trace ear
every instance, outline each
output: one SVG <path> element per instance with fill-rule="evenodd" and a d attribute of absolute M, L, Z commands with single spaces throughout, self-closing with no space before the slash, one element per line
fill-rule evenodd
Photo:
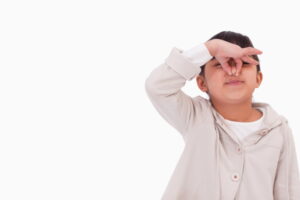
<path fill-rule="evenodd" d="M 198 75 L 196 79 L 197 83 L 198 86 L 201 91 L 205 92 L 209 91 L 208 90 L 205 77 L 202 75 Z"/>
<path fill-rule="evenodd" d="M 257 87 L 256 87 L 257 89 L 260 85 L 263 79 L 263 75 L 262 72 L 258 72 L 256 77 Z"/>

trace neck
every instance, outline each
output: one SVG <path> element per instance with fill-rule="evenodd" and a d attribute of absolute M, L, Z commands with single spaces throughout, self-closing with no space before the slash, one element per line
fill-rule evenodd
<path fill-rule="evenodd" d="M 249 100 L 244 102 L 231 104 L 229 103 L 219 102 L 215 100 L 211 100 L 211 102 L 216 111 L 219 113 L 227 120 L 242 122 L 249 122 L 258 120 L 262 115 L 262 113 L 256 109 L 252 107 L 252 99 Z"/>

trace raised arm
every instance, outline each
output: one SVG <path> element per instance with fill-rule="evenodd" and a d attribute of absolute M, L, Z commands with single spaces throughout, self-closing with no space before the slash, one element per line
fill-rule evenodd
<path fill-rule="evenodd" d="M 174 47 L 164 62 L 154 69 L 146 80 L 145 87 L 147 94 L 153 105 L 164 119 L 180 132 L 184 136 L 185 133 L 194 115 L 194 103 L 193 99 L 182 91 L 181 89 L 185 84 L 187 80 L 191 80 L 200 73 L 200 66 L 204 64 L 212 58 L 208 50 L 204 44 L 200 44 L 197 48 L 199 53 L 196 57 L 199 63 L 197 63 L 190 58 L 183 54 L 183 50 Z"/>

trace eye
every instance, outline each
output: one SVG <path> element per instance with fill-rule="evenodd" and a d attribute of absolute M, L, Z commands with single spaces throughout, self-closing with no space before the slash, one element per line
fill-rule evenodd
<path fill-rule="evenodd" d="M 221 67 L 220 63 L 217 63 L 213 66 L 217 67 Z"/>
<path fill-rule="evenodd" d="M 248 65 L 250 63 L 244 62 L 243 61 L 243 65 Z"/>

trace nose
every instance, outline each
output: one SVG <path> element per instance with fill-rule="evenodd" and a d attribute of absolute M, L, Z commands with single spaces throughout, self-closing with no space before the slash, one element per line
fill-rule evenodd
<path fill-rule="evenodd" d="M 228 63 L 231 67 L 235 67 L 236 65 L 235 61 L 231 58 Z"/>
<path fill-rule="evenodd" d="M 237 65 L 234 59 L 232 57 L 228 62 L 228 63 L 230 67 L 231 73 L 232 71 L 232 75 L 235 75 L 238 69 L 237 70 Z M 241 74 L 242 68 L 239 70 L 239 74 Z"/>

